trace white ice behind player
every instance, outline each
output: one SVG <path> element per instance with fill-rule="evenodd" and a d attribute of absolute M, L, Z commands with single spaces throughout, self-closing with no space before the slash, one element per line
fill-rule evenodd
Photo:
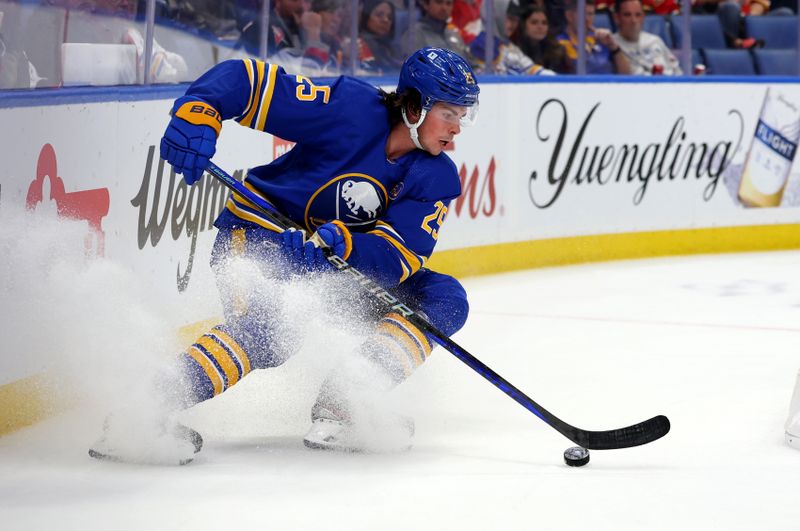
<path fill-rule="evenodd" d="M 800 449 L 800 372 L 799 370 L 796 384 L 790 404 L 789 415 L 785 425 L 785 439 L 787 444 L 795 448 Z"/>

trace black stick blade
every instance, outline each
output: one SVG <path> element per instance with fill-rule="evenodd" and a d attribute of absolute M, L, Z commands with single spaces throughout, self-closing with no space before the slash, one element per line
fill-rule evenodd
<path fill-rule="evenodd" d="M 660 415 L 628 427 L 604 431 L 591 431 L 576 429 L 573 437 L 568 437 L 574 442 L 587 449 L 594 450 L 605 450 L 626 448 L 643 445 L 654 441 L 666 435 L 670 430 L 670 421 L 666 416 Z"/>

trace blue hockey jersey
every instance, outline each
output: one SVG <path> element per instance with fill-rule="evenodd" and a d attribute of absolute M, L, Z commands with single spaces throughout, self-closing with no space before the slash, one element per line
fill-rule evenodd
<path fill-rule="evenodd" d="M 249 59 L 226 61 L 215 66 L 191 85 L 186 94 L 203 100 L 216 108 L 224 119 L 234 119 L 242 125 L 297 143 L 289 152 L 269 164 L 251 169 L 244 181 L 246 187 L 274 205 L 280 211 L 311 232 L 324 223 L 337 219 L 346 224 L 353 234 L 353 250 L 347 262 L 385 285 L 395 285 L 407 279 L 422 267 L 433 251 L 450 201 L 460 195 L 461 183 L 454 163 L 444 154 L 433 156 L 418 148 L 393 161 L 387 160 L 385 149 L 390 130 L 389 115 L 377 88 L 359 79 L 343 76 L 328 84 L 319 84 L 301 75 L 289 75 L 279 66 Z M 228 227 L 251 223 L 273 230 L 279 230 L 242 197 L 234 194 L 215 224 Z"/>

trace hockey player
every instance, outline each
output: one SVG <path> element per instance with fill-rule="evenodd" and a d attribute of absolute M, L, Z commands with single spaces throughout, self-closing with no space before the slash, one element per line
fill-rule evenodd
<path fill-rule="evenodd" d="M 249 170 L 244 185 L 308 231 L 281 231 L 243 197 L 233 194 L 215 223 L 218 230 L 211 261 L 216 273 L 226 258 L 237 254 L 264 263 L 290 262 L 296 270 L 314 274 L 329 266 L 315 240 L 322 240 L 349 263 L 395 293 L 426 316 L 440 330 L 450 336 L 462 327 L 469 311 L 465 292 L 456 279 L 423 267 L 433 251 L 450 202 L 462 192 L 455 164 L 443 152 L 465 125 L 473 123 L 477 112 L 479 88 L 470 65 L 454 52 L 436 48 L 424 48 L 412 54 L 402 66 L 397 89 L 389 94 L 359 79 L 343 76 L 328 84 L 319 84 L 301 75 L 288 75 L 280 66 L 250 59 L 221 62 L 199 78 L 173 106 L 173 115 L 161 142 L 161 155 L 190 185 L 199 180 L 213 155 L 222 120 L 234 119 L 241 124 L 297 143 L 292 150 L 271 163 Z M 281 350 L 274 309 L 259 307 L 265 303 L 234 288 L 221 289 L 226 324 L 214 327 L 178 357 L 182 374 L 192 393 L 181 406 L 187 407 L 222 393 L 254 369 L 278 366 L 292 353 Z M 404 380 L 431 355 L 432 340 L 397 313 L 378 317 L 373 333 L 360 351 L 362 361 L 385 376 L 388 388 Z M 312 410 L 312 425 L 303 442 L 311 448 L 358 450 L 361 444 L 354 415 L 341 387 L 349 384 L 333 376 L 327 379 Z M 179 461 L 187 462 L 202 443 L 197 433 L 184 429 L 169 432 L 192 443 Z M 96 457 L 120 457 L 104 438 L 89 452 Z"/>

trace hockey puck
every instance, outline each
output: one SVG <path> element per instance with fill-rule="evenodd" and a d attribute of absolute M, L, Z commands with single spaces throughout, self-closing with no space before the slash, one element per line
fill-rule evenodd
<path fill-rule="evenodd" d="M 568 466 L 579 467 L 586 465 L 590 459 L 590 455 L 588 450 L 579 446 L 571 447 L 564 451 L 564 461 Z"/>

